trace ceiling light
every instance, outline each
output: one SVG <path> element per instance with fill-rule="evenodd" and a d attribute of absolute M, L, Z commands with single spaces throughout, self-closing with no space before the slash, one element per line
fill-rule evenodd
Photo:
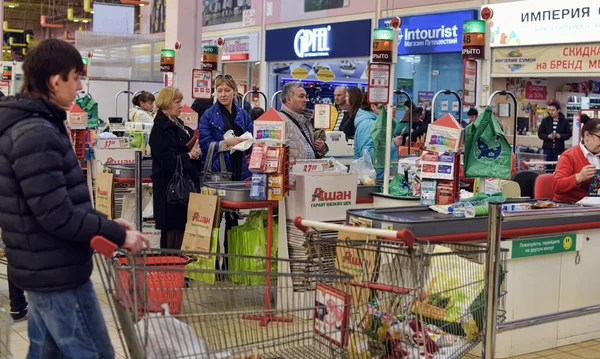
<path fill-rule="evenodd" d="M 74 19 L 73 22 L 79 22 L 79 20 L 78 19 Z"/>
<path fill-rule="evenodd" d="M 145 6 L 145 4 L 141 3 L 138 5 L 141 7 Z"/>
<path fill-rule="evenodd" d="M 9 8 L 15 8 L 15 5 L 9 4 L 11 5 L 8 5 Z"/>

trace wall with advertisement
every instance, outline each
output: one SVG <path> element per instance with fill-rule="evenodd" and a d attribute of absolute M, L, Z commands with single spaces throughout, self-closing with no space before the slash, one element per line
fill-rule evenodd
<path fill-rule="evenodd" d="M 203 26 L 203 31 L 205 32 L 236 28 L 240 26 L 250 26 L 261 25 L 263 20 L 263 0 L 230 0 L 226 1 L 204 0 L 204 5 L 201 19 Z"/>
<path fill-rule="evenodd" d="M 444 5 L 444 8 L 447 9 L 452 6 L 456 4 L 456 0 L 380 0 L 380 5 L 381 11 L 389 11 L 397 9 L 404 9 L 416 7 L 422 7 L 426 6 L 439 7 L 439 5 Z M 462 7 L 466 6 L 461 4 Z"/>
<path fill-rule="evenodd" d="M 430 108 L 433 94 L 438 91 L 448 89 L 461 93 L 463 85 L 463 70 L 462 47 L 463 23 L 467 20 L 477 19 L 477 11 L 472 9 L 449 12 L 401 17 L 402 23 L 399 35 L 398 50 L 399 58 L 396 67 L 396 79 L 404 81 L 396 81 L 397 86 L 412 80 L 412 89 L 406 92 L 412 93 L 414 102 L 425 108 Z M 436 118 L 448 113 L 452 113 L 458 119 L 458 104 L 453 96 L 441 95 L 436 102 Z M 390 27 L 391 18 L 385 18 L 379 20 L 379 27 Z M 400 105 L 396 116 L 403 117 L 405 112 Z M 469 108 L 465 107 L 463 111 L 463 117 Z"/>
<path fill-rule="evenodd" d="M 221 49 L 221 62 L 240 61 L 259 61 L 260 57 L 259 50 L 259 33 L 250 33 L 250 34 L 231 36 L 223 36 L 224 43 Z M 217 46 L 218 38 L 202 38 L 202 45 L 210 45 Z"/>
<path fill-rule="evenodd" d="M 286 0 L 268 0 L 266 4 L 265 23 L 270 24 L 311 19 L 325 18 L 356 14 L 367 13 L 376 11 L 376 5 L 375 1 L 353 0 L 296 0 L 292 1 Z"/>

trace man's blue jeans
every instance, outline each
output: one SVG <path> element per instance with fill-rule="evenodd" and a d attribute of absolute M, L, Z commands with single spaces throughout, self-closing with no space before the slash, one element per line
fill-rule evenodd
<path fill-rule="evenodd" d="M 76 289 L 59 292 L 28 292 L 29 306 L 28 332 L 30 341 L 30 346 L 27 358 L 32 359 L 59 358 L 88 359 L 113 359 L 115 355 L 99 303 L 92 283 L 89 281 Z"/>

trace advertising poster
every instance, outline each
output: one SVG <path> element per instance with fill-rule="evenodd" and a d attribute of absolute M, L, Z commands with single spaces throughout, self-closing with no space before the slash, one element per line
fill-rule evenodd
<path fill-rule="evenodd" d="M 192 93 L 192 97 L 196 99 L 212 99 L 212 72 L 207 70 L 195 69 L 194 68 L 192 78 L 192 86 L 193 88 Z"/>
<path fill-rule="evenodd" d="M 419 91 L 418 94 L 418 105 L 419 107 L 423 107 L 425 109 L 431 108 L 432 100 L 433 102 L 434 92 L 432 91 Z"/>
<path fill-rule="evenodd" d="M 165 32 L 166 11 L 165 6 L 165 0 L 152 0 L 151 6 L 150 21 L 150 33 L 158 33 Z"/>
<path fill-rule="evenodd" d="M 307 12 L 325 10 L 341 8 L 349 6 L 349 0 L 304 0 L 304 11 Z"/>
<path fill-rule="evenodd" d="M 272 64 L 270 71 L 272 75 L 292 75 L 295 79 L 300 74 L 302 79 L 307 78 L 317 78 L 317 75 L 320 71 L 327 70 L 331 71 L 333 78 L 340 79 L 354 78 L 356 79 L 361 78 L 368 66 L 368 61 L 346 60 L 340 60 L 338 61 L 324 61 L 286 62 L 280 62 Z"/>
<path fill-rule="evenodd" d="M 413 93 L 414 85 L 414 80 L 410 78 L 398 78 L 397 81 L 397 90 L 402 90 L 407 92 L 411 98 L 413 98 L 414 92 Z"/>
<path fill-rule="evenodd" d="M 389 97 L 389 90 L 390 68 L 390 64 L 381 64 L 371 63 L 369 66 L 369 74 L 368 99 L 369 103 L 374 104 L 384 104 L 388 103 Z"/>
<path fill-rule="evenodd" d="M 202 20 L 203 18 L 203 26 L 208 26 L 229 23 L 242 22 L 244 19 L 244 12 L 252 9 L 252 0 L 204 0 L 203 13 Z M 246 14 L 247 18 L 246 21 L 250 23 L 248 11 Z"/>
<path fill-rule="evenodd" d="M 546 101 L 548 92 L 548 80 L 541 78 L 530 78 L 526 80 L 525 87 L 525 99 L 530 100 Z"/>

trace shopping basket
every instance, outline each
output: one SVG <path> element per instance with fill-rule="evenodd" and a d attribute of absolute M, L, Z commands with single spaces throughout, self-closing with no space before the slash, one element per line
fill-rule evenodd
<path fill-rule="evenodd" d="M 351 346 L 350 351 L 358 355 L 367 352 L 374 356 L 393 357 L 404 357 L 459 358 L 465 355 L 480 342 L 483 329 L 484 308 L 485 260 L 488 246 L 481 244 L 432 243 L 420 241 L 407 244 L 400 240 L 383 239 L 365 236 L 361 239 L 343 237 L 331 239 L 331 235 L 324 235 L 334 229 L 318 229 L 318 222 L 304 221 L 315 223 L 314 227 L 306 231 L 307 241 L 311 246 L 315 257 L 321 258 L 326 263 L 336 263 L 334 269 L 348 273 L 353 278 L 347 283 L 352 294 L 351 341 L 357 344 Z M 505 318 L 503 289 L 499 307 L 498 321 L 503 322 Z M 501 268 L 506 269 L 506 250 L 501 254 Z M 334 261 L 325 257 L 335 252 Z M 329 224 L 323 224 L 324 228 L 334 228 Z M 349 228 L 339 226 L 343 231 Z"/>
<path fill-rule="evenodd" d="M 167 250 L 151 250 L 135 255 L 119 250 L 104 238 L 97 237 L 92 240 L 92 247 L 97 250 L 96 261 L 123 344 L 128 347 L 128 358 L 322 358 L 348 358 L 350 299 L 346 284 L 351 277 L 340 272 L 323 274 L 299 270 L 292 274 L 288 268 L 315 267 L 312 261 L 283 260 L 274 258 Z M 158 271 L 164 271 L 187 278 L 181 290 L 181 308 L 178 314 L 169 313 L 164 297 L 154 296 L 157 305 L 163 305 L 166 313 L 155 313 L 149 304 L 151 288 L 145 276 Z M 277 266 L 279 272 L 234 272 L 215 269 L 218 257 L 229 259 L 265 261 Z M 183 268 L 178 265 L 164 267 L 148 264 L 147 257 L 174 257 L 188 258 L 189 263 Z M 237 285 L 229 278 L 233 276 L 246 276 L 251 278 L 241 283 L 260 283 L 256 285 Z M 136 281 L 135 285 L 125 285 L 122 270 L 128 270 L 130 281 Z M 306 283 L 305 291 L 300 296 L 295 293 L 299 282 Z M 132 299 L 143 302 L 141 306 L 128 305 Z M 307 291 L 313 291 L 311 296 L 305 295 Z M 126 260 L 127 266 L 121 265 Z"/>

